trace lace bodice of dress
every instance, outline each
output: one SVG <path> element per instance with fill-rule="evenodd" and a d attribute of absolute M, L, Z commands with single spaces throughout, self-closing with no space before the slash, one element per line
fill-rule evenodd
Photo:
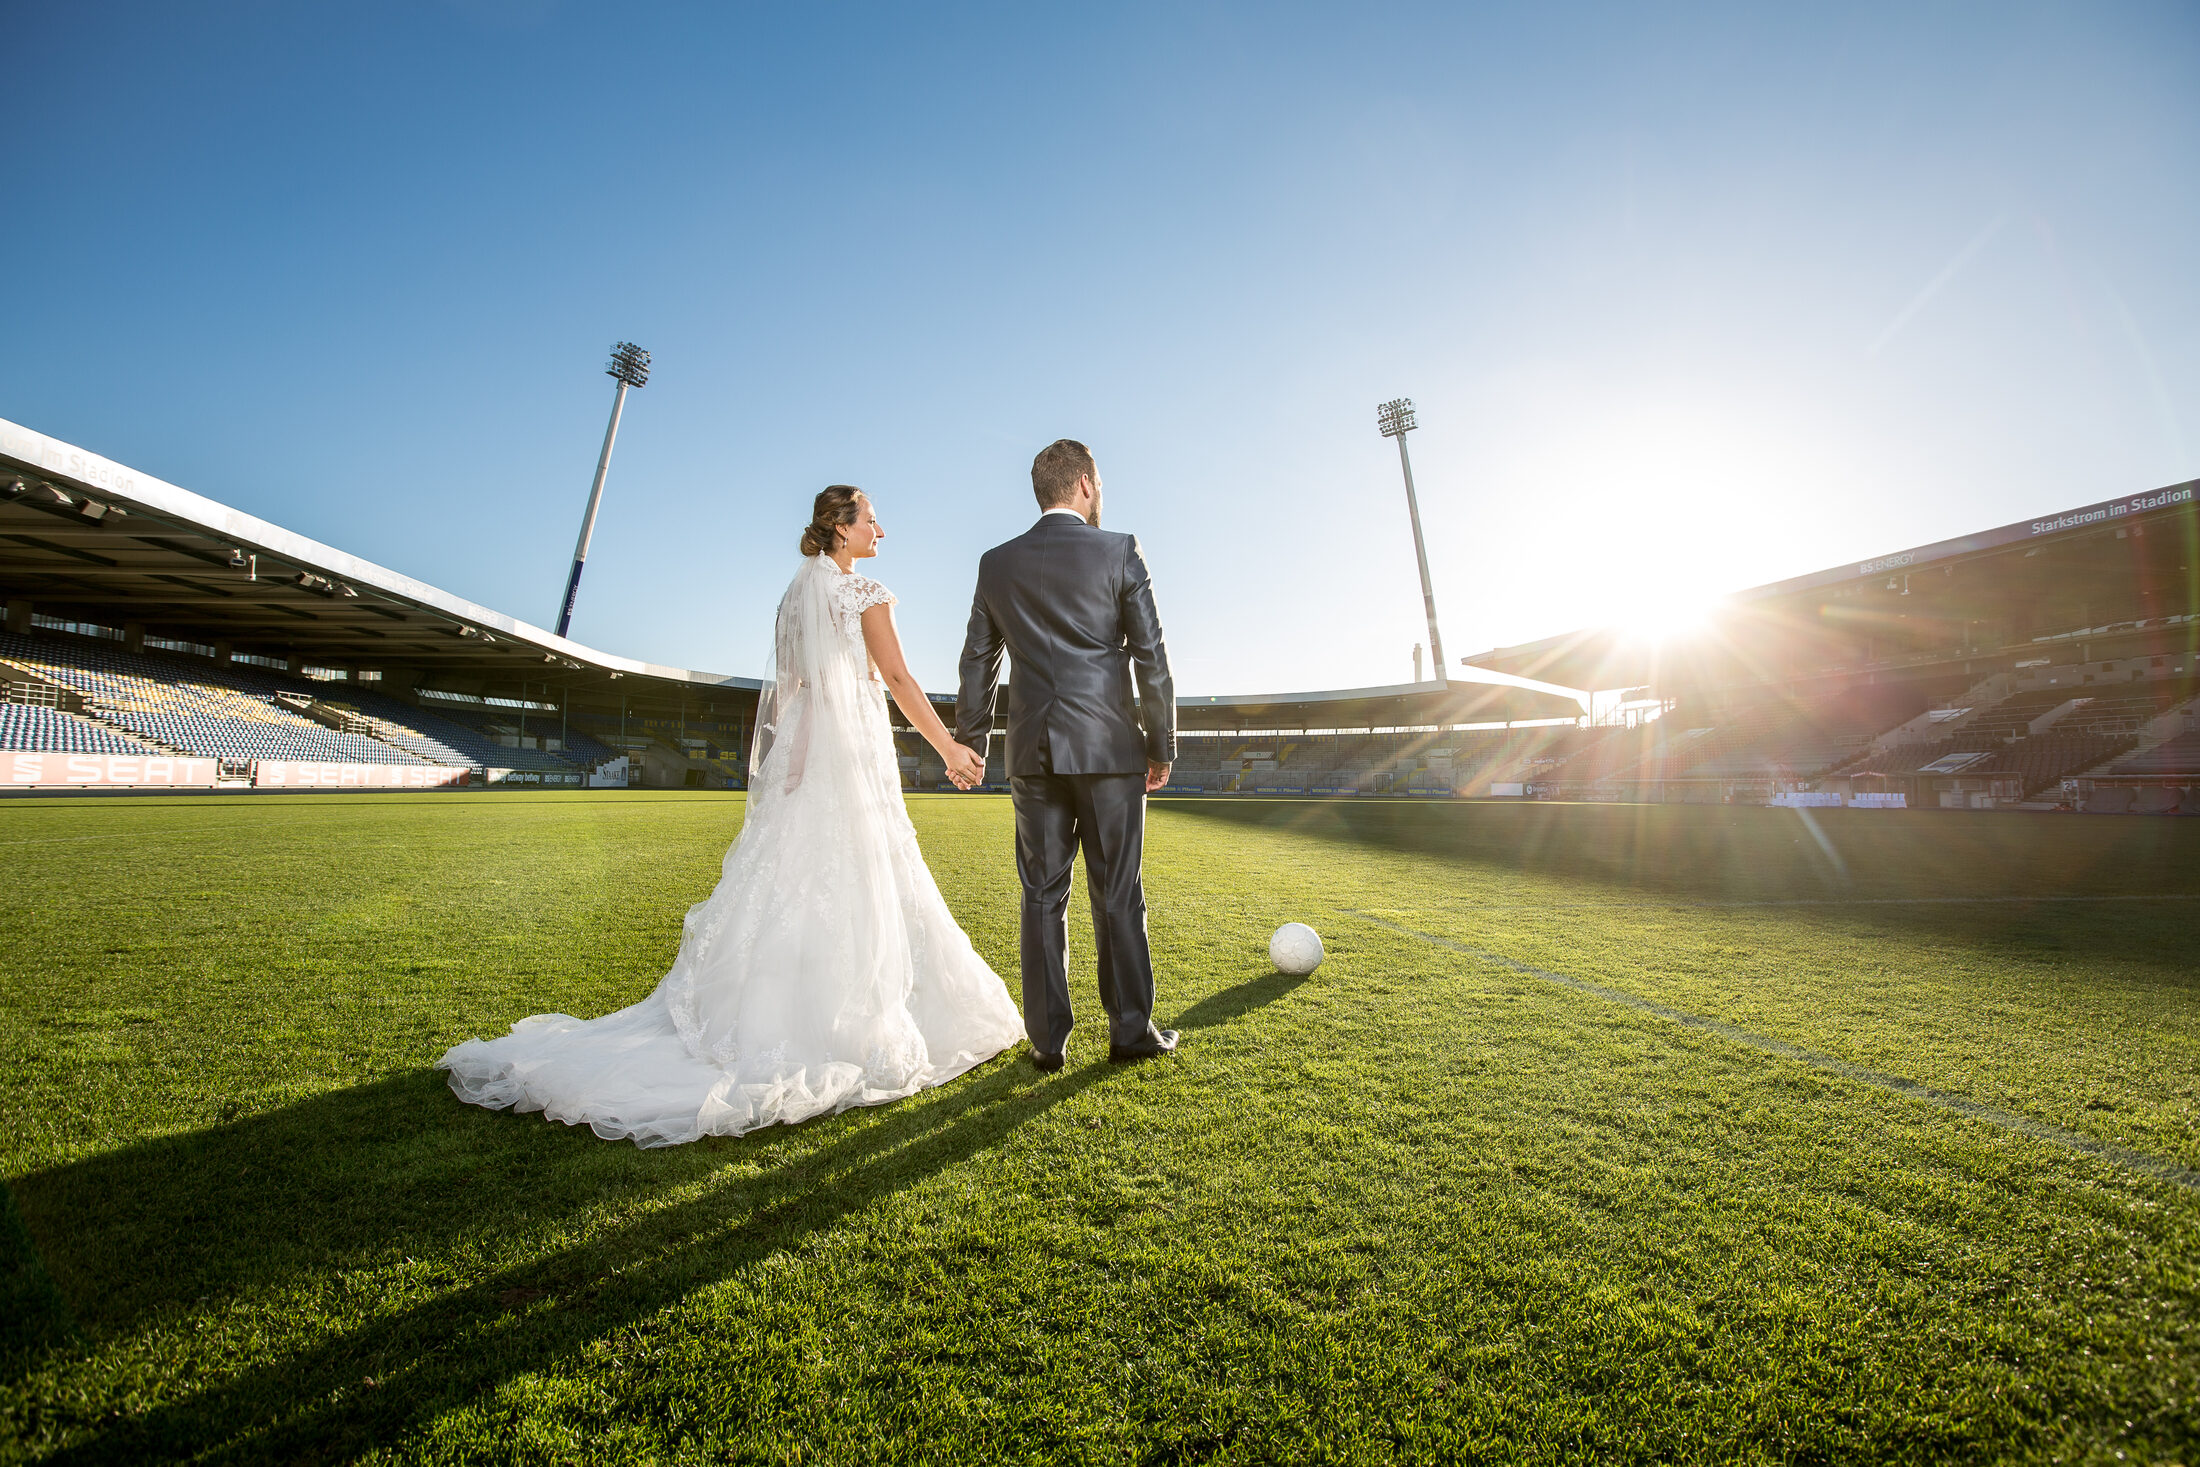
<path fill-rule="evenodd" d="M 835 568 L 835 578 L 831 584 L 829 594 L 835 620 L 841 632 L 854 646 L 859 666 L 865 667 L 875 680 L 877 672 L 870 665 L 864 642 L 861 618 L 864 611 L 873 606 L 896 603 L 899 599 L 878 581 L 851 572 L 841 573 Z"/>

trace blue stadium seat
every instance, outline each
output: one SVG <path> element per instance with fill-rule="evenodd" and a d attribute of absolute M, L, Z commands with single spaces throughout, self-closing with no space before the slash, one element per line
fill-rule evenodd
<path fill-rule="evenodd" d="M 0 706 L 0 750 L 106 755 L 140 755 L 158 751 L 79 715 L 52 708 L 6 704 Z"/>

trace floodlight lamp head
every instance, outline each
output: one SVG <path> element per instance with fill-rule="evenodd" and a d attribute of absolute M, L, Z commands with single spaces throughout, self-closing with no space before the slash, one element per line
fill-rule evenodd
<path fill-rule="evenodd" d="M 1400 398 L 1379 405 L 1377 410 L 1379 431 L 1383 437 L 1397 437 L 1417 428 L 1414 405 L 1410 399 Z"/>
<path fill-rule="evenodd" d="M 623 385 L 636 388 L 645 387 L 649 374 L 652 355 L 629 342 L 619 342 L 614 345 L 610 362 L 605 371 Z"/>

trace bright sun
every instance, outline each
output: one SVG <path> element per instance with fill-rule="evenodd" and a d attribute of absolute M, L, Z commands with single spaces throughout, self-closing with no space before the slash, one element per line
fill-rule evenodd
<path fill-rule="evenodd" d="M 1649 592 L 1629 604 L 1620 625 L 1631 635 L 1644 641 L 1663 642 L 1687 636 L 1701 630 L 1706 626 L 1717 603 L 1714 597 Z"/>

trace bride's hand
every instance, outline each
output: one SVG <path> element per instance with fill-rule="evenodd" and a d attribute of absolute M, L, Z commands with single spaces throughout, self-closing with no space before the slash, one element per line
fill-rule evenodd
<path fill-rule="evenodd" d="M 944 758 L 947 775 L 960 789 L 967 790 L 983 781 L 985 769 L 984 760 L 975 751 L 964 745 L 956 744 Z"/>

